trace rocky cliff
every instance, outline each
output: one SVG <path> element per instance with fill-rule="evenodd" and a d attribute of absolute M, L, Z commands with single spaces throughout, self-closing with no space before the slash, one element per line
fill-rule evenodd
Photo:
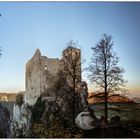
<path fill-rule="evenodd" d="M 9 135 L 10 127 L 9 129 L 10 119 L 10 115 L 8 110 L 1 105 L 1 102 L 0 104 L 0 136 L 1 138 L 5 138 Z"/>
<path fill-rule="evenodd" d="M 25 136 L 31 125 L 31 111 L 28 105 L 24 104 L 23 104 L 20 106 L 15 104 L 13 110 L 13 116 L 12 114 L 11 121 L 12 119 L 10 126 L 10 136 L 8 137 L 13 138 L 21 137 Z"/>

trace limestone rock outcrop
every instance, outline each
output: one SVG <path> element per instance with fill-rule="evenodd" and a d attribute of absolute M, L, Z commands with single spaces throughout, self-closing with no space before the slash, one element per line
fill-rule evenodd
<path fill-rule="evenodd" d="M 21 137 L 25 136 L 31 125 L 31 116 L 32 114 L 30 109 L 28 105 L 26 104 L 22 104 L 21 106 L 17 105 L 14 105 L 13 112 L 13 114 L 11 118 L 12 120 L 10 126 L 10 138 Z"/>
<path fill-rule="evenodd" d="M 10 120 L 10 115 L 8 109 L 4 108 L 1 104 L 0 102 L 0 137 L 6 138 L 8 136 L 10 128 L 9 126 Z"/>
<path fill-rule="evenodd" d="M 53 120 L 53 119 L 57 117 L 60 118 L 66 119 L 72 121 L 72 117 L 73 109 L 70 101 L 68 100 L 66 100 L 60 97 L 55 98 L 53 97 L 43 98 L 41 97 L 41 102 L 43 102 L 41 106 L 40 107 L 41 109 L 43 106 L 44 110 L 43 108 L 42 113 L 40 113 L 39 120 L 40 121 L 45 124 L 47 124 Z M 35 114 L 37 111 L 39 112 L 41 111 L 37 109 L 39 106 L 38 102 L 40 99 L 38 99 L 34 107 L 34 111 L 36 111 Z M 35 107 L 37 103 L 38 105 L 36 106 L 38 106 L 36 109 Z M 43 104 L 44 102 L 44 106 Z"/>
<path fill-rule="evenodd" d="M 98 118 L 96 118 L 95 114 L 94 116 L 94 111 L 89 107 L 87 108 L 78 114 L 76 118 L 75 117 L 75 122 L 77 126 L 83 130 L 90 130 L 94 128 L 96 128 L 100 126 L 100 122 Z"/>

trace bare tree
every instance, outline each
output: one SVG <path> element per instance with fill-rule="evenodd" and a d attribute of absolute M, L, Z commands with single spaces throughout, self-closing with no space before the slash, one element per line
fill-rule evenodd
<path fill-rule="evenodd" d="M 67 80 L 67 81 L 69 85 L 73 90 L 75 92 L 77 87 L 76 87 L 78 82 L 81 81 L 81 54 L 80 49 L 77 49 L 78 43 L 72 40 L 71 39 L 67 45 L 67 48 L 64 50 L 63 55 L 63 67 L 64 67 L 63 71 Z"/>
<path fill-rule="evenodd" d="M 81 82 L 81 53 L 80 49 L 76 48 L 78 47 L 78 43 L 76 41 L 70 40 L 66 46 L 66 48 L 63 52 L 62 64 L 62 68 L 55 77 L 52 75 L 49 77 L 52 78 L 48 81 L 51 81 L 52 85 L 47 91 L 44 91 L 43 95 L 48 95 L 51 93 L 55 93 L 56 97 L 55 99 L 57 103 L 57 101 L 61 100 L 61 102 L 60 107 L 62 104 L 62 109 L 65 105 L 63 104 L 66 104 L 70 107 L 66 109 L 68 110 L 64 112 L 62 116 L 72 116 L 68 118 L 72 118 L 73 123 L 75 123 L 75 117 L 78 112 L 79 114 L 80 106 L 79 108 L 80 97 L 79 97 L 77 92 L 78 90 L 78 83 Z M 67 114 L 67 112 L 70 112 L 70 115 Z M 46 74 L 49 75 L 49 74 L 50 73 Z"/>
<path fill-rule="evenodd" d="M 93 55 L 91 59 L 91 63 L 87 69 L 89 72 L 89 78 L 91 82 L 96 83 L 98 89 L 95 95 L 95 97 L 97 97 L 104 101 L 105 109 L 105 119 L 107 125 L 108 113 L 108 99 L 112 96 L 119 96 L 126 93 L 125 86 L 126 81 L 123 79 L 123 75 L 124 69 L 121 68 L 117 66 L 117 65 L 119 61 L 119 56 L 118 58 L 115 52 L 114 52 L 112 47 L 113 45 L 112 37 L 108 35 L 104 34 L 103 38 L 98 42 L 96 46 L 91 48 L 93 52 Z"/>
<path fill-rule="evenodd" d="M 75 120 L 75 109 L 76 99 L 77 85 L 79 81 L 80 83 L 81 79 L 81 53 L 80 49 L 77 49 L 78 45 L 78 43 L 76 41 L 70 40 L 68 44 L 67 43 L 67 47 L 63 52 L 63 60 L 62 58 L 63 66 L 63 72 L 64 74 L 69 87 L 72 89 L 73 95 L 73 123 Z"/>
<path fill-rule="evenodd" d="M 56 76 L 51 75 L 50 77 L 49 75 L 49 82 L 50 80 L 53 84 L 45 91 L 44 92 L 42 95 L 43 96 L 49 95 L 50 94 L 51 96 L 51 93 L 55 93 L 55 97 L 54 102 L 59 105 L 58 110 L 59 113 L 56 115 L 59 115 L 60 118 L 66 118 L 74 122 L 75 122 L 75 118 L 73 118 L 73 110 L 74 110 L 73 106 L 74 98 L 73 100 L 74 93 L 75 95 L 75 101 L 76 99 L 75 103 L 78 110 L 78 108 L 79 102 L 77 102 L 81 100 L 78 98 L 78 94 L 77 94 L 73 92 L 73 90 L 68 84 L 67 80 L 63 71 L 64 70 L 59 70 L 59 71 Z"/>

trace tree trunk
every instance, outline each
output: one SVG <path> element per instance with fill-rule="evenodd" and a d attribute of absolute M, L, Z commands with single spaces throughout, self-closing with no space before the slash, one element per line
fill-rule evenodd
<path fill-rule="evenodd" d="M 105 122 L 106 126 L 108 122 L 108 104 L 107 97 L 107 93 L 105 93 Z"/>
<path fill-rule="evenodd" d="M 108 122 L 108 101 L 107 97 L 108 99 L 107 87 L 108 89 L 107 85 L 108 87 L 107 82 L 107 71 L 106 64 L 107 66 L 106 55 L 105 58 L 105 64 L 104 62 L 105 66 L 104 75 L 105 80 L 104 78 L 105 90 L 104 88 L 105 96 L 105 122 L 106 126 Z"/>
<path fill-rule="evenodd" d="M 106 71 L 105 73 L 105 123 L 107 126 L 108 120 L 108 99 L 107 86 L 107 80 Z"/>
<path fill-rule="evenodd" d="M 73 78 L 73 124 L 75 124 L 75 78 Z"/>
<path fill-rule="evenodd" d="M 75 124 L 75 91 L 73 94 L 73 124 Z"/>

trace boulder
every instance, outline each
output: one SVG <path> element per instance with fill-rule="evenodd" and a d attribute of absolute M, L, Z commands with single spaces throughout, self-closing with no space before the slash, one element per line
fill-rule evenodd
<path fill-rule="evenodd" d="M 85 110 L 78 114 L 75 120 L 76 125 L 83 130 L 91 130 L 91 129 L 99 127 L 100 125 L 99 119 L 95 117 L 97 116 L 94 115 L 94 111 L 90 111 L 93 109 L 90 108 L 86 108 Z"/>

